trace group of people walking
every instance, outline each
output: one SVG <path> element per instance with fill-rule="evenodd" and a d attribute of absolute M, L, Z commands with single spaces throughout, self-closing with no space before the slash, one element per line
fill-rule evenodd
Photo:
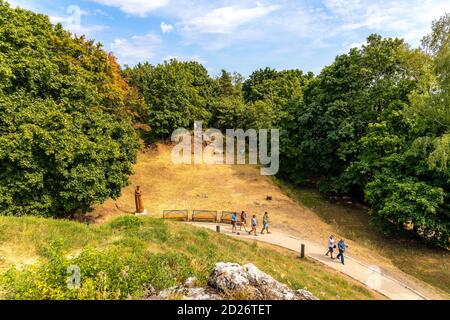
<path fill-rule="evenodd" d="M 253 234 L 258 237 L 257 231 L 257 227 L 258 223 L 256 215 L 253 215 L 251 219 L 251 228 L 249 232 L 247 229 L 247 213 L 243 210 L 240 216 L 239 220 L 236 212 L 233 213 L 231 219 L 232 229 L 232 233 L 239 233 L 237 229 L 238 225 L 240 226 L 240 230 L 241 232 L 243 227 L 244 228 L 244 232 L 248 233 L 249 235 Z M 264 232 L 267 232 L 267 234 L 272 234 L 269 230 L 269 217 L 268 212 L 265 212 L 265 213 L 263 217 L 263 227 L 260 233 L 260 234 L 264 234 Z"/>
<path fill-rule="evenodd" d="M 336 246 L 335 242 L 336 240 L 333 234 L 328 239 L 328 251 L 326 252 L 326 256 L 331 256 L 331 259 L 335 259 L 340 259 L 342 264 L 344 265 L 345 264 L 344 255 L 345 252 L 348 247 L 342 239 L 341 239 Z M 339 253 L 338 254 L 335 258 L 333 256 L 334 251 L 337 247 Z"/>
<path fill-rule="evenodd" d="M 236 212 L 232 213 L 231 220 L 232 229 L 232 233 L 236 233 L 239 235 L 243 228 L 245 232 L 250 235 L 255 234 L 253 235 L 258 236 L 257 231 L 257 227 L 258 223 L 256 215 L 253 215 L 250 222 L 251 229 L 247 231 L 247 213 L 243 210 L 239 218 Z M 344 265 L 345 263 L 345 252 L 348 247 L 342 238 L 336 245 L 336 239 L 334 235 L 331 235 L 328 239 L 328 250 L 325 255 L 330 256 L 332 260 L 337 259 Z M 266 211 L 263 217 L 263 227 L 260 233 L 261 235 L 267 232 L 267 234 L 272 234 L 269 230 L 269 215 Z M 335 258 L 333 255 L 336 249 L 339 251 Z M 240 227 L 238 232 L 238 226 Z"/>

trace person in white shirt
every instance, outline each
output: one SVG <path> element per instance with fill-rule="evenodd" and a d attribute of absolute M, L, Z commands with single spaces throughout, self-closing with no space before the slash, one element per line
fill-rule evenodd
<path fill-rule="evenodd" d="M 335 239 L 334 235 L 331 235 L 328 239 L 328 252 L 327 250 L 326 255 L 327 257 L 330 253 L 331 255 L 331 259 L 334 259 L 333 255 L 335 246 Z"/>

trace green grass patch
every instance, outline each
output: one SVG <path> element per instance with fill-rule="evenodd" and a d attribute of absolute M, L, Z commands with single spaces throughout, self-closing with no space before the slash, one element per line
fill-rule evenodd
<path fill-rule="evenodd" d="M 219 234 L 180 223 L 148 218 L 129 217 L 118 218 L 105 225 L 97 226 L 87 226 L 76 222 L 26 217 L 20 218 L 0 217 L 0 225 L 2 229 L 1 248 L 14 247 L 14 254 L 22 253 L 17 257 L 11 256 L 1 260 L 3 270 L 0 276 L 0 291 L 3 299 L 139 299 L 145 296 L 149 285 L 159 290 L 182 283 L 189 277 L 196 276 L 202 285 L 206 285 L 208 277 L 216 263 L 221 261 L 245 264 L 250 262 L 280 281 L 295 289 L 306 288 L 322 299 L 372 299 L 380 297 L 356 282 L 315 262 L 297 259 L 294 253 L 254 242 L 241 241 Z M 25 251 L 37 258 L 36 263 L 19 267 L 10 261 L 19 262 Z M 75 289 L 70 286 L 77 283 L 73 281 L 76 269 L 80 271 L 80 287 Z"/>

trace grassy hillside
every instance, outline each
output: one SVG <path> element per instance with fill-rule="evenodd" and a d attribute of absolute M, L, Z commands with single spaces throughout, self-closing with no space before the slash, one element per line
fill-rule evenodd
<path fill-rule="evenodd" d="M 389 258 L 396 267 L 405 272 L 444 291 L 443 293 L 446 298 L 450 292 L 450 251 L 429 245 L 407 234 L 393 234 L 385 236 L 370 226 L 370 216 L 365 208 L 358 205 L 345 205 L 331 202 L 317 191 L 310 188 L 295 187 L 281 180 L 273 179 L 274 183 L 278 185 L 287 194 L 304 206 L 311 209 L 328 224 L 347 239 L 364 246 Z"/>
<path fill-rule="evenodd" d="M 306 288 L 322 299 L 373 299 L 382 298 L 354 281 L 315 262 L 297 259 L 295 253 L 261 244 L 239 241 L 222 235 L 175 222 L 169 222 L 157 219 L 128 216 L 115 219 L 106 224 L 98 226 L 90 226 L 74 222 L 35 218 L 0 217 L 0 294 L 3 299 L 122 299 L 132 298 L 138 299 L 145 295 L 146 284 L 150 284 L 158 290 L 181 283 L 190 276 L 196 276 L 201 284 L 206 284 L 207 278 L 216 262 L 221 261 L 243 263 L 251 262 L 280 281 L 295 289 Z M 67 267 L 76 265 L 81 269 L 81 290 L 72 290 L 67 288 Z"/>
<path fill-rule="evenodd" d="M 375 231 L 369 225 L 369 218 L 367 210 L 356 205 L 338 204 L 333 203 L 316 191 L 310 189 L 293 187 L 277 179 L 261 176 L 257 166 L 245 165 L 174 165 L 171 160 L 171 146 L 157 143 L 153 148 L 139 154 L 139 162 L 134 166 L 135 173 L 130 179 L 131 185 L 122 190 L 122 195 L 117 201 L 109 200 L 95 209 L 90 216 L 97 223 L 103 223 L 134 209 L 134 187 L 140 185 L 143 191 L 145 207 L 152 216 L 161 218 L 163 210 L 170 209 L 244 211 L 250 214 L 256 214 L 261 221 L 264 211 L 270 212 L 272 229 L 320 244 L 325 247 L 327 239 L 330 234 L 345 238 L 350 248 L 348 254 L 368 265 L 378 265 L 385 273 L 434 298 L 448 297 L 450 290 L 450 252 L 426 246 L 416 240 L 403 237 L 386 237 Z M 272 195 L 273 201 L 266 201 L 266 195 Z"/>

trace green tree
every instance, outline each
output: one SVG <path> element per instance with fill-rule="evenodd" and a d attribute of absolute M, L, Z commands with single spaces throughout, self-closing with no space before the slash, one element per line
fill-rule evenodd
<path fill-rule="evenodd" d="M 367 38 L 367 44 L 360 48 L 352 48 L 349 53 L 337 57 L 333 64 L 323 69 L 319 76 L 306 87 L 304 95 L 304 106 L 300 108 L 301 112 L 298 116 L 298 139 L 299 152 L 304 159 L 296 163 L 298 180 L 309 179 L 319 182 L 320 189 L 326 193 L 343 194 L 351 194 L 362 198 L 365 181 L 371 174 L 371 164 L 363 163 L 361 157 L 364 152 L 362 140 L 367 134 L 371 123 L 380 123 L 393 120 L 397 111 L 401 110 L 408 101 L 408 94 L 417 87 L 417 77 L 420 72 L 415 65 L 410 63 L 411 57 L 418 53 L 408 47 L 401 39 L 384 39 L 376 34 Z"/>
<path fill-rule="evenodd" d="M 174 59 L 155 66 L 146 63 L 140 64 L 132 68 L 128 68 L 123 72 L 133 86 L 135 86 L 145 99 L 148 108 L 149 116 L 149 126 L 151 127 L 153 136 L 157 138 L 168 138 L 174 130 L 181 127 L 187 128 L 191 127 L 195 121 L 203 121 L 208 122 L 211 116 L 211 112 L 213 81 L 209 76 L 207 70 L 200 64 L 196 62 L 180 62 Z"/>
<path fill-rule="evenodd" d="M 426 240 L 431 241 L 445 247 L 449 247 L 450 243 L 450 159 L 450 105 L 449 84 L 450 66 L 449 62 L 450 52 L 450 15 L 447 14 L 433 24 L 433 29 L 431 34 L 423 39 L 423 47 L 429 55 L 428 59 L 422 61 L 426 71 L 420 79 L 418 88 L 410 96 L 410 102 L 403 112 L 403 116 L 410 125 L 407 133 L 402 140 L 396 153 L 380 159 L 380 170 L 375 174 L 373 179 L 367 186 L 365 191 L 367 201 L 371 205 L 374 218 L 385 226 L 393 226 L 400 229 L 407 229 Z"/>
<path fill-rule="evenodd" d="M 237 73 L 232 74 L 223 69 L 220 76 L 214 80 L 213 98 L 210 111 L 211 111 L 211 118 L 209 122 L 212 127 L 224 130 L 227 129 L 233 129 L 244 128 L 245 124 L 245 115 L 246 107 L 242 93 L 242 87 L 243 77 Z"/>
<path fill-rule="evenodd" d="M 86 211 L 94 204 L 100 203 L 110 197 L 119 197 L 122 187 L 127 185 L 139 145 L 127 111 L 135 107 L 129 104 L 128 93 L 117 87 L 118 78 L 114 71 L 115 65 L 100 45 L 64 31 L 60 25 L 52 25 L 46 16 L 21 9 L 13 9 L 5 2 L 0 0 L 0 214 L 23 215 L 62 216 L 79 210 Z"/>
<path fill-rule="evenodd" d="M 225 70 L 221 70 L 221 76 L 216 79 L 217 85 L 217 94 L 220 96 L 225 96 L 229 97 L 237 95 L 239 95 L 240 92 L 236 89 L 233 83 L 233 78 L 231 74 Z"/>
<path fill-rule="evenodd" d="M 268 85 L 268 81 L 274 80 L 278 77 L 278 73 L 276 70 L 269 68 L 255 70 L 250 77 L 243 84 L 243 95 L 246 103 L 271 98 L 272 94 L 272 86 Z"/>
<path fill-rule="evenodd" d="M 280 175 L 292 180 L 295 180 L 298 175 L 298 165 L 299 161 L 307 161 L 303 154 L 300 154 L 300 149 L 298 143 L 300 140 L 301 129 L 298 124 L 299 120 L 304 111 L 304 90 L 314 77 L 312 73 L 305 74 L 300 70 L 292 70 L 278 71 L 268 68 L 256 70 L 243 84 L 243 94 L 247 104 L 244 114 L 244 119 L 245 127 L 259 129 L 280 129 L 280 158 L 281 164 Z"/>

